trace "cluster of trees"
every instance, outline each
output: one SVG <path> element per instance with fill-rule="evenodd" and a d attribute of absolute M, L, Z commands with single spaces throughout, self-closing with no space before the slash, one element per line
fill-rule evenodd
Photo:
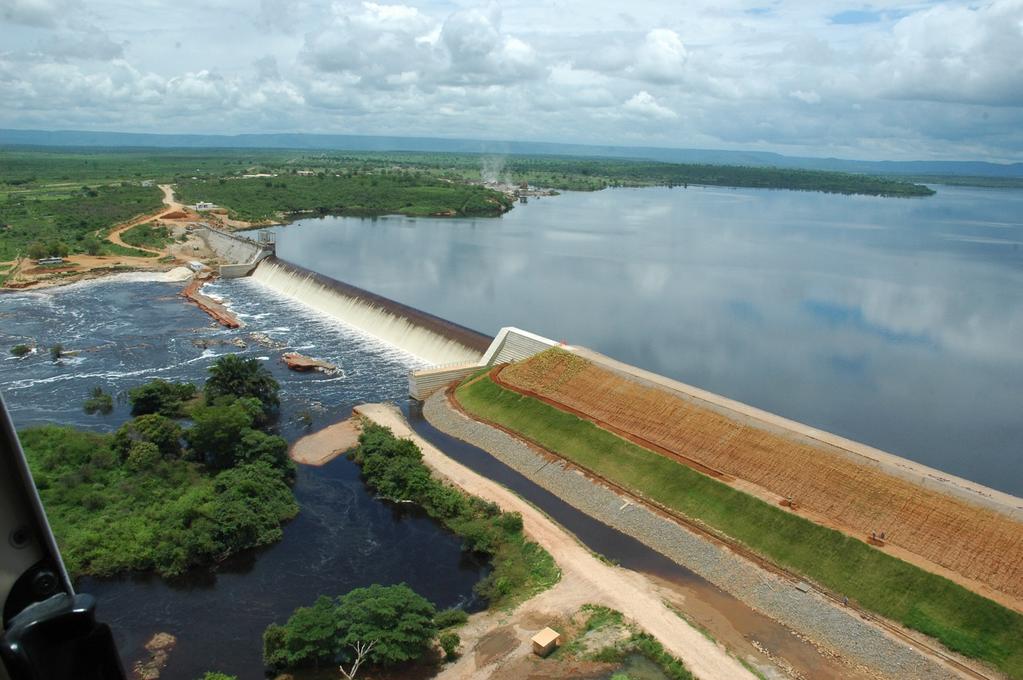
<path fill-rule="evenodd" d="M 350 454 L 361 467 L 365 482 L 384 498 L 413 502 L 462 538 L 464 550 L 492 557 L 492 567 L 490 574 L 475 586 L 477 593 L 489 600 L 492 606 L 503 606 L 523 599 L 550 586 L 560 578 L 560 573 L 550 555 L 536 544 L 524 538 L 520 514 L 504 512 L 495 504 L 464 493 L 433 478 L 422 460 L 422 454 L 415 442 L 395 437 L 389 428 L 366 422 L 360 435 L 359 444 Z"/>
<path fill-rule="evenodd" d="M 286 441 L 261 429 L 271 423 L 278 406 L 277 384 L 258 360 L 228 355 L 217 360 L 201 393 L 194 386 L 155 381 L 129 392 L 134 417 L 112 434 L 97 434 L 56 426 L 33 428 L 20 433 L 38 487 L 69 570 L 75 574 L 109 575 L 124 570 L 156 570 L 165 575 L 177 575 L 192 566 L 218 560 L 238 551 L 280 540 L 282 523 L 298 512 L 289 483 L 294 478 L 294 465 L 288 457 Z M 184 428 L 179 419 L 188 416 L 195 424 Z M 105 402 L 99 394 L 90 398 Z"/>
<path fill-rule="evenodd" d="M 393 666 L 421 660 L 433 650 L 436 639 L 449 660 L 455 658 L 460 641 L 453 628 L 466 622 L 466 613 L 457 609 L 437 612 L 433 604 L 402 583 L 394 586 L 374 585 L 353 590 L 337 599 L 321 595 L 311 607 L 299 607 L 283 625 L 272 624 L 263 632 L 264 664 L 274 671 L 307 667 L 340 666 L 342 675 L 351 680 L 364 663 L 379 667 Z"/>
<path fill-rule="evenodd" d="M 315 212 L 321 214 L 335 214 L 365 216 L 396 214 L 419 216 L 446 214 L 461 216 L 494 216 L 502 214 L 512 207 L 510 199 L 502 193 L 460 181 L 454 182 L 419 172 L 348 172 L 313 176 L 289 176 L 287 182 L 261 180 L 257 178 L 239 179 L 223 182 L 190 179 L 180 181 L 177 186 L 178 197 L 185 202 L 208 200 L 231 210 L 232 216 L 251 221 L 273 219 L 280 213 Z"/>

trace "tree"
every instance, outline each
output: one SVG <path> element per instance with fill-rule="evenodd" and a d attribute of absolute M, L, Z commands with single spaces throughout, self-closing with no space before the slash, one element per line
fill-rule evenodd
<path fill-rule="evenodd" d="M 269 668 L 278 669 L 293 668 L 311 665 L 317 667 L 322 663 L 333 663 L 339 652 L 339 634 L 334 602 L 328 596 L 320 596 L 311 607 L 301 607 L 295 610 L 284 626 L 272 624 L 264 631 L 264 661 Z"/>
<path fill-rule="evenodd" d="M 437 632 L 433 619 L 436 611 L 431 603 L 416 593 L 405 583 L 392 586 L 373 585 L 369 587 L 355 589 L 338 599 L 336 614 L 339 636 L 343 645 L 342 654 L 344 661 L 351 663 L 355 660 L 348 648 L 358 643 L 374 643 L 369 653 L 370 662 L 381 665 L 393 665 L 418 659 L 427 651 Z"/>
<path fill-rule="evenodd" d="M 57 343 L 50 348 L 50 354 L 52 362 L 58 362 L 64 354 L 64 350 L 62 344 Z"/>
<path fill-rule="evenodd" d="M 318 665 L 329 662 L 341 664 L 341 672 L 349 679 L 353 678 L 361 665 L 366 662 L 382 666 L 394 665 L 418 659 L 429 650 L 437 632 L 433 619 L 436 612 L 432 604 L 403 583 L 395 586 L 374 585 L 355 589 L 334 601 L 322 595 L 312 606 L 297 609 L 284 625 L 271 624 L 264 632 L 264 662 L 274 670 Z"/>
<path fill-rule="evenodd" d="M 203 407 L 194 411 L 193 416 L 194 425 L 184 435 L 196 458 L 212 469 L 228 469 L 236 464 L 243 437 L 246 433 L 252 431 L 253 417 L 240 402 L 236 400 L 223 405 Z"/>
<path fill-rule="evenodd" d="M 162 456 L 167 459 L 175 459 L 180 457 L 181 447 L 182 429 L 175 421 L 158 414 L 148 414 L 137 417 L 121 426 L 114 434 L 114 447 L 120 454 L 123 460 L 127 459 L 134 443 L 141 441 L 153 443 L 159 450 Z"/>
<path fill-rule="evenodd" d="M 206 672 L 201 680 L 238 680 L 237 676 L 229 675 L 223 673 L 217 672 Z"/>
<path fill-rule="evenodd" d="M 12 355 L 19 358 L 23 357 L 32 352 L 32 348 L 26 344 L 19 344 L 12 347 L 10 351 Z"/>
<path fill-rule="evenodd" d="M 209 369 L 210 376 L 205 383 L 205 391 L 208 402 L 214 402 L 221 397 L 252 397 L 259 400 L 267 416 L 279 407 L 279 385 L 262 363 L 254 358 L 244 359 L 235 354 L 229 354 L 217 359 Z"/>
<path fill-rule="evenodd" d="M 132 408 L 131 413 L 136 416 L 152 413 L 156 413 L 173 418 L 181 417 L 183 413 L 183 402 L 193 398 L 196 392 L 196 387 L 189 383 L 173 383 L 159 379 L 154 379 L 148 383 L 129 390 L 128 395 Z"/>
<path fill-rule="evenodd" d="M 102 388 L 97 386 L 90 392 L 90 396 L 84 402 L 83 407 L 86 413 L 91 415 L 97 413 L 105 415 L 110 413 L 113 409 L 113 399 L 111 395 L 105 392 Z"/>
<path fill-rule="evenodd" d="M 29 245 L 27 250 L 28 258 L 36 260 L 47 257 L 49 254 L 46 244 L 40 241 L 36 241 Z"/>

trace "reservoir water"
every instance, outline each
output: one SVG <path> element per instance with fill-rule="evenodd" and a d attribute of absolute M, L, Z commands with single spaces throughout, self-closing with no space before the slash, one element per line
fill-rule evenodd
<path fill-rule="evenodd" d="M 176 295 L 182 285 L 115 281 L 82 284 L 54 290 L 0 295 L 0 347 L 5 349 L 24 341 L 43 349 L 21 361 L 9 356 L 0 362 L 0 388 L 18 429 L 51 421 L 106 432 L 130 417 L 124 391 L 154 378 L 201 383 L 216 356 L 230 352 L 261 358 L 281 384 L 281 434 L 290 440 L 350 414 L 354 403 L 403 399 L 407 392 L 407 371 L 418 361 L 269 292 L 250 280 L 239 280 L 206 287 L 207 291 L 227 297 L 247 326 L 235 331 L 211 325 L 209 317 Z M 461 541 L 428 518 L 375 499 L 366 489 L 355 465 L 342 457 L 321 468 L 299 467 L 295 490 L 301 513 L 285 527 L 282 542 L 240 555 L 211 570 L 194 569 L 183 578 L 168 581 L 148 574 L 108 580 L 82 579 L 77 587 L 98 597 L 100 619 L 111 624 L 126 667 L 145 655 L 143 645 L 155 632 L 169 632 L 179 639 L 161 680 L 193 680 L 212 669 L 247 678 L 263 677 L 261 634 L 269 622 L 282 622 L 298 606 L 309 605 L 321 594 L 335 596 L 375 582 L 389 584 L 403 581 L 441 607 L 461 605 L 473 610 L 483 607 L 471 590 L 487 569 L 461 552 Z M 290 373 L 279 360 L 282 351 L 296 350 L 330 361 L 343 369 L 335 376 Z M 88 417 L 81 403 L 95 385 L 120 396 L 113 414 Z M 50 360 L 46 348 L 58 343 L 77 353 L 56 366 Z"/>
<path fill-rule="evenodd" d="M 1023 422 L 1018 409 L 1023 387 L 1023 191 L 944 187 L 925 199 L 894 199 L 785 191 L 716 188 L 618 189 L 532 200 L 497 219 L 327 218 L 302 220 L 277 230 L 279 257 L 484 332 L 513 324 L 555 339 L 588 346 L 621 360 L 1017 495 L 1023 494 Z"/>

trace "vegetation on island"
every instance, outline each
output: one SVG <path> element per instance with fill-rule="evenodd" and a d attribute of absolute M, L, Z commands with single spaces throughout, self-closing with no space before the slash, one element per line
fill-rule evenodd
<path fill-rule="evenodd" d="M 475 585 L 476 592 L 489 601 L 491 607 L 499 608 L 514 605 L 550 587 L 560 579 L 560 572 L 550 555 L 537 544 L 526 539 L 522 530 L 522 517 L 517 513 L 504 512 L 495 504 L 467 494 L 434 478 L 422 460 L 422 452 L 412 440 L 396 438 L 389 428 L 366 422 L 359 438 L 359 445 L 349 454 L 361 467 L 365 483 L 385 499 L 411 502 L 421 507 L 431 516 L 463 539 L 463 550 L 492 557 L 492 568 L 488 576 Z"/>
<path fill-rule="evenodd" d="M 284 625 L 272 624 L 264 632 L 264 662 L 274 671 L 341 664 L 353 678 L 361 663 L 382 667 L 422 660 L 433 649 L 435 639 L 447 659 L 455 658 L 460 641 L 454 629 L 466 622 L 466 612 L 455 609 L 436 612 L 433 605 L 404 585 L 386 587 L 379 585 L 357 589 L 335 600 L 322 595 L 312 607 L 299 608 Z M 464 550 L 491 557 L 492 572 L 475 586 L 478 593 L 489 600 L 490 607 L 510 607 L 552 586 L 561 576 L 550 554 L 523 536 L 521 515 L 501 511 L 497 505 L 467 494 L 432 477 L 415 442 L 395 437 L 389 428 L 364 421 L 358 445 L 349 455 L 360 465 L 365 483 L 385 499 L 414 503 L 463 539 Z"/>
<path fill-rule="evenodd" d="M 742 543 L 776 563 L 809 579 L 867 609 L 935 638 L 953 651 L 988 663 L 1013 678 L 1023 678 L 1023 616 L 938 575 L 926 571 L 876 549 L 856 539 L 769 504 L 604 430 L 592 423 L 530 397 L 502 388 L 485 375 L 464 381 L 455 394 L 463 407 L 475 416 L 501 425 L 575 463 L 603 476 L 641 496 L 680 513 Z"/>
<path fill-rule="evenodd" d="M 232 554 L 280 540 L 283 523 L 298 512 L 289 484 L 295 473 L 284 439 L 258 429 L 277 408 L 277 385 L 259 362 L 228 355 L 215 361 L 201 396 L 194 387 L 158 381 L 129 391 L 134 417 L 112 434 L 97 434 L 53 425 L 27 429 L 19 434 L 65 563 L 72 575 L 108 575 L 127 570 L 153 570 L 172 577 L 191 567 L 223 559 Z M 184 414 L 183 403 L 195 396 L 187 411 L 195 424 L 185 428 L 176 419 Z"/>
<path fill-rule="evenodd" d="M 90 393 L 90 395 L 83 404 L 84 411 L 88 414 L 100 414 L 105 415 L 112 412 L 114 403 L 112 395 L 106 392 L 100 387 L 96 386 Z"/>
<path fill-rule="evenodd" d="M 20 358 L 24 357 L 32 352 L 32 348 L 26 344 L 22 343 L 16 345 L 12 347 L 10 351 L 13 356 Z"/>

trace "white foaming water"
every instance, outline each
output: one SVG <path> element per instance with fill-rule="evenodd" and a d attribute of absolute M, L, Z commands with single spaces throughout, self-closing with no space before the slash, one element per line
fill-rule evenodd
<path fill-rule="evenodd" d="M 480 353 L 457 342 L 421 327 L 380 307 L 343 294 L 273 262 L 262 262 L 251 275 L 251 279 L 308 307 L 332 317 L 430 363 L 443 364 L 479 360 Z"/>

